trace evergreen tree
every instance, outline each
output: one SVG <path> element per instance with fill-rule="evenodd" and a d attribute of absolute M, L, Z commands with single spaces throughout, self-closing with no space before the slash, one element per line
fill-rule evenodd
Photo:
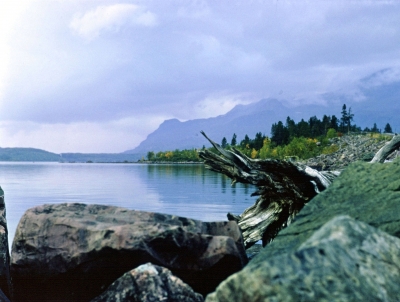
<path fill-rule="evenodd" d="M 147 158 L 150 162 L 151 161 L 155 160 L 155 156 L 156 157 L 154 152 L 153 151 L 149 151 L 147 154 Z"/>
<path fill-rule="evenodd" d="M 341 115 L 342 113 L 341 122 L 341 131 L 344 132 L 347 130 L 349 132 L 350 132 L 351 126 L 351 121 L 353 120 L 354 114 L 351 113 L 351 106 L 347 112 L 346 108 L 346 104 L 344 104 L 342 108 L 342 110 Z"/>
<path fill-rule="evenodd" d="M 242 148 L 246 148 L 247 145 L 250 145 L 250 139 L 247 134 L 246 134 L 244 139 L 240 142 L 240 144 Z"/>
<path fill-rule="evenodd" d="M 384 132 L 387 133 L 392 133 L 392 129 L 389 123 L 387 123 L 384 129 Z"/>
<path fill-rule="evenodd" d="M 347 114 L 347 126 L 348 132 L 350 132 L 351 126 L 351 121 L 353 121 L 354 114 L 351 113 L 351 107 L 350 107 Z"/>
<path fill-rule="evenodd" d="M 226 148 L 227 144 L 227 140 L 224 136 L 221 143 L 222 148 Z"/>
<path fill-rule="evenodd" d="M 287 128 L 285 127 L 281 121 L 279 121 L 279 122 L 272 125 L 271 132 L 271 141 L 278 145 L 278 146 L 287 144 L 289 141 L 289 132 Z"/>
<path fill-rule="evenodd" d="M 331 118 L 330 116 L 324 115 L 322 120 L 322 124 L 324 132 L 323 134 L 326 135 L 329 128 L 330 128 Z"/>
<path fill-rule="evenodd" d="M 301 119 L 301 120 L 297 125 L 297 131 L 298 137 L 309 137 L 311 136 L 309 124 L 303 119 Z"/>
<path fill-rule="evenodd" d="M 262 148 L 265 137 L 266 136 L 263 136 L 261 132 L 257 132 L 254 141 L 252 145 L 252 149 L 253 148 L 256 150 L 260 150 Z"/>
<path fill-rule="evenodd" d="M 231 146 L 236 146 L 237 142 L 237 137 L 235 133 L 234 132 L 231 142 Z"/>
<path fill-rule="evenodd" d="M 288 116 L 286 120 L 286 128 L 287 128 L 289 133 L 289 137 L 292 138 L 297 136 L 297 127 L 295 121 Z"/>
<path fill-rule="evenodd" d="M 376 133 L 380 132 L 378 128 L 376 123 L 375 122 L 372 129 L 371 127 L 371 132 L 375 132 Z"/>
<path fill-rule="evenodd" d="M 345 131 L 345 127 L 347 122 L 347 110 L 346 105 L 345 103 L 342 107 L 340 123 L 340 129 L 343 133 Z"/>
<path fill-rule="evenodd" d="M 337 130 L 335 131 L 339 130 L 338 127 L 338 122 L 339 124 L 338 118 L 334 115 L 332 115 L 328 129 L 331 128 Z"/>

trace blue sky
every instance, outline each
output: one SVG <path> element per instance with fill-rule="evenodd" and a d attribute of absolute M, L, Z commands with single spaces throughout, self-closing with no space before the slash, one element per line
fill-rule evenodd
<path fill-rule="evenodd" d="M 225 113 L 238 104 L 246 104 L 270 97 L 284 99 L 293 104 L 309 103 L 326 104 L 328 96 L 340 95 L 359 102 L 363 101 L 363 87 L 400 81 L 400 1 L 248 1 L 188 1 L 179 0 L 137 1 L 15 0 L 11 1 L 3 0 L 0 4 L 0 147 L 35 147 L 54 152 L 121 152 L 135 147 L 165 119 L 176 118 L 183 120 L 212 117 Z"/>

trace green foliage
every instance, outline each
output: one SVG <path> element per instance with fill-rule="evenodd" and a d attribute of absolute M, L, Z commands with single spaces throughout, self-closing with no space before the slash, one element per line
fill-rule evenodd
<path fill-rule="evenodd" d="M 162 151 L 155 153 L 151 160 L 148 158 L 149 161 L 156 162 L 200 162 L 200 159 L 198 155 L 198 151 L 195 149 L 191 149 L 179 150 L 177 149 L 173 151 Z"/>
<path fill-rule="evenodd" d="M 332 128 L 330 128 L 327 133 L 326 137 L 329 139 L 331 139 L 337 137 L 338 135 L 336 130 Z"/>
<path fill-rule="evenodd" d="M 392 129 L 389 123 L 387 123 L 384 129 L 384 132 L 387 133 L 392 133 Z"/>
<path fill-rule="evenodd" d="M 376 133 L 380 133 L 380 130 L 378 128 L 376 123 L 375 122 L 373 126 L 370 130 L 370 131 Z"/>
<path fill-rule="evenodd" d="M 330 154 L 338 151 L 339 150 L 339 146 L 334 144 L 333 144 L 329 146 L 327 146 L 323 148 L 321 153 L 324 154 Z"/>
<path fill-rule="evenodd" d="M 222 140 L 221 146 L 228 149 L 234 147 L 250 158 L 269 159 L 280 159 L 284 160 L 289 158 L 306 159 L 320 155 L 332 153 L 338 151 L 338 146 L 330 144 L 330 139 L 343 135 L 338 131 L 342 129 L 349 131 L 361 131 L 361 129 L 355 125 L 350 125 L 354 115 L 351 112 L 351 107 L 348 111 L 345 104 L 343 105 L 341 122 L 340 127 L 338 118 L 334 115 L 330 116 L 324 115 L 321 120 L 314 116 L 307 121 L 303 119 L 297 123 L 288 116 L 284 125 L 282 121 L 273 124 L 271 130 L 271 138 L 267 137 L 260 132 L 256 133 L 255 138 L 252 139 L 246 134 L 243 140 L 238 145 L 236 134 L 233 134 L 230 146 L 225 137 Z M 183 156 L 183 151 L 176 150 L 174 151 L 160 152 L 155 155 L 154 161 L 200 161 L 196 151 L 192 150 L 185 150 L 190 153 Z M 212 152 L 219 153 L 213 148 L 208 148 Z"/>
<path fill-rule="evenodd" d="M 236 146 L 237 142 L 237 137 L 235 133 L 234 132 L 231 142 L 231 146 Z"/>
<path fill-rule="evenodd" d="M 348 131 L 346 132 L 350 132 L 351 128 L 351 121 L 353 120 L 354 114 L 351 113 L 351 106 L 348 110 L 347 112 L 346 108 L 346 104 L 344 104 L 342 108 L 342 110 L 341 115 L 342 113 L 341 122 L 341 129 L 339 129 L 343 132 Z"/>
<path fill-rule="evenodd" d="M 29 161 L 54 162 L 58 162 L 62 160 L 61 156 L 58 154 L 52 153 L 44 150 L 31 148 L 0 148 L 0 161 Z"/>
<path fill-rule="evenodd" d="M 227 146 L 227 140 L 224 136 L 221 143 L 222 148 L 226 148 Z"/>
<path fill-rule="evenodd" d="M 155 156 L 155 153 L 153 151 L 149 151 L 147 154 L 147 160 L 151 161 L 154 160 Z"/>
<path fill-rule="evenodd" d="M 280 120 L 278 123 L 274 123 L 272 126 L 271 131 L 271 138 L 272 142 L 276 144 L 278 146 L 287 144 L 289 142 L 290 134 L 289 136 L 289 131 L 287 127 L 286 128 Z"/>

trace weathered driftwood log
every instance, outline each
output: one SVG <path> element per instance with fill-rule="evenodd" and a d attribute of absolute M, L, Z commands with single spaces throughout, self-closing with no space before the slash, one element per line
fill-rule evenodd
<path fill-rule="evenodd" d="M 340 171 L 317 171 L 305 165 L 288 161 L 269 159 L 262 160 L 249 158 L 237 149 L 226 150 L 209 138 L 202 130 L 201 132 L 219 152 L 219 154 L 206 150 L 199 151 L 199 155 L 204 161 L 207 168 L 213 171 L 224 174 L 232 179 L 232 184 L 239 182 L 255 185 L 258 189 L 251 196 L 259 196 L 254 205 L 248 208 L 240 215 L 235 215 L 228 213 L 228 219 L 237 221 L 242 231 L 246 248 L 262 239 L 264 245 L 270 242 L 282 228 L 286 227 L 307 202 L 319 193 L 327 188 L 340 173 Z M 399 136 L 395 136 L 385 147 L 388 151 L 382 151 L 378 161 L 382 163 L 391 152 L 387 154 L 391 150 L 398 148 L 400 143 Z"/>
<path fill-rule="evenodd" d="M 394 135 L 391 141 L 387 142 L 375 155 L 373 159 L 372 158 L 371 163 L 383 163 L 390 154 L 391 154 L 400 147 L 400 135 Z"/>

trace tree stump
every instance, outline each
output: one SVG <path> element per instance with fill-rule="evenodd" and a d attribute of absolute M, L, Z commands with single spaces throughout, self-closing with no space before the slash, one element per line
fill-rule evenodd
<path fill-rule="evenodd" d="M 243 233 L 245 247 L 248 248 L 261 239 L 266 246 L 277 234 L 280 230 L 288 225 L 308 201 L 328 187 L 340 173 L 340 171 L 318 171 L 305 165 L 289 161 L 270 159 L 251 159 L 237 149 L 226 150 L 209 138 L 202 130 L 201 132 L 205 136 L 219 153 L 219 154 L 206 150 L 199 151 L 199 155 L 204 161 L 206 168 L 226 175 L 232 179 L 232 185 L 237 182 L 254 185 L 258 188 L 251 196 L 259 196 L 254 205 L 248 208 L 240 215 L 235 215 L 228 213 L 228 220 L 236 220 Z M 400 136 L 395 135 L 392 140 L 377 152 L 372 162 L 383 162 L 395 150 L 400 147 Z"/>

